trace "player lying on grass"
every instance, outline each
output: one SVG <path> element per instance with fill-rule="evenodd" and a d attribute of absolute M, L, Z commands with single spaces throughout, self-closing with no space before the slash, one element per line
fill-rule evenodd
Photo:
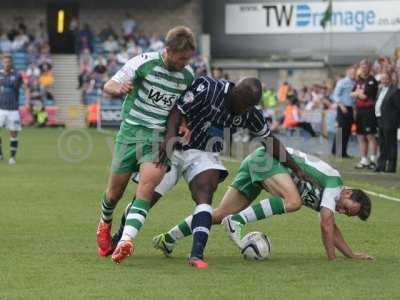
<path fill-rule="evenodd" d="M 262 147 L 246 157 L 242 163 L 240 169 L 233 182 L 225 194 L 220 204 L 213 212 L 213 224 L 223 223 L 231 238 L 240 248 L 244 224 L 264 219 L 273 216 L 297 211 L 303 205 L 320 212 L 320 224 L 323 243 L 329 260 L 336 260 L 335 247 L 348 258 L 365 259 L 373 259 L 373 257 L 365 253 L 354 253 L 344 239 L 334 217 L 335 212 L 349 216 L 357 216 L 362 220 L 368 219 L 371 209 L 371 203 L 369 198 L 362 190 L 345 188 L 341 177 L 338 171 L 323 161 L 317 158 L 299 151 L 288 150 L 292 155 L 299 166 L 320 185 L 322 191 L 310 184 L 301 180 L 289 169 L 270 156 Z M 178 239 L 191 235 L 191 227 L 192 217 L 190 216 L 167 232 L 153 238 L 154 247 L 162 250 L 166 256 L 170 256 Z M 263 189 L 275 196 L 263 200 L 253 206 L 249 206 L 257 197 Z"/>

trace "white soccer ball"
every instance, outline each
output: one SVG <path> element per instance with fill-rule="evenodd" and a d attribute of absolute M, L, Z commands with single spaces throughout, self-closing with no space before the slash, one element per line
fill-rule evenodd
<path fill-rule="evenodd" d="M 269 258 L 271 253 L 271 242 L 269 238 L 263 232 L 254 231 L 247 234 L 242 238 L 241 242 L 242 246 L 241 253 L 245 259 L 250 260 L 263 260 Z"/>

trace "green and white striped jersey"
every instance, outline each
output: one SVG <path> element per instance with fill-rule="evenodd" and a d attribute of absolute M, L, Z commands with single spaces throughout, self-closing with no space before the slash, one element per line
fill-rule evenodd
<path fill-rule="evenodd" d="M 125 97 L 123 105 L 123 122 L 121 125 L 121 132 L 124 136 L 124 131 L 130 130 L 128 125 L 141 126 L 162 132 L 165 131 L 166 123 L 168 115 L 177 100 L 193 82 L 194 78 L 194 74 L 190 66 L 186 66 L 183 70 L 176 72 L 172 72 L 167 69 L 163 61 L 161 53 L 157 52 L 151 52 L 138 55 L 129 60 L 111 79 L 117 82 L 122 83 L 128 81 L 133 81 L 133 90 Z"/>
<path fill-rule="evenodd" d="M 316 157 L 287 147 L 287 150 L 293 157 L 296 162 L 303 171 L 318 182 L 323 190 L 318 200 L 310 200 L 310 203 L 307 203 L 307 199 L 302 199 L 304 204 L 305 205 L 315 210 L 319 211 L 321 207 L 325 207 L 335 212 L 336 203 L 340 198 L 341 191 L 343 190 L 343 181 L 339 172 L 327 163 Z"/>

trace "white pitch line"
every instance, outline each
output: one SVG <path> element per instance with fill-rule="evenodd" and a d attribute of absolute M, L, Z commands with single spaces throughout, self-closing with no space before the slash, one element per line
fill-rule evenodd
<path fill-rule="evenodd" d="M 369 195 L 375 196 L 389 200 L 396 201 L 396 202 L 400 202 L 400 198 L 392 197 L 384 194 L 378 193 L 372 191 L 364 190 L 367 194 L 371 194 Z"/>

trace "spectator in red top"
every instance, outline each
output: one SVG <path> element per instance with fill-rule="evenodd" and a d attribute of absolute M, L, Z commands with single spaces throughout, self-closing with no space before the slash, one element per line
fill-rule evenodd
<path fill-rule="evenodd" d="M 360 162 L 356 165 L 356 168 L 368 168 L 375 169 L 376 165 L 376 158 L 378 146 L 375 136 L 377 132 L 377 122 L 374 109 L 378 90 L 378 83 L 375 78 L 371 74 L 371 62 L 365 59 L 360 62 L 359 74 L 353 91 L 351 95 L 355 98 L 356 115 L 355 119 L 357 130 L 357 136 L 361 158 Z M 368 160 L 368 152 L 370 146 L 371 152 L 370 158 Z"/>

